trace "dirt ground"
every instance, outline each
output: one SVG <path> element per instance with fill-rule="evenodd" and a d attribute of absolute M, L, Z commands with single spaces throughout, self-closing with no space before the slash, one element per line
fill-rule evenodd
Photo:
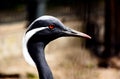
<path fill-rule="evenodd" d="M 113 68 L 109 68 L 105 69 L 103 68 L 99 68 L 96 66 L 97 62 L 97 59 L 90 55 L 90 51 L 84 48 L 84 43 L 81 42 L 85 39 L 74 38 L 72 37 L 70 38 L 60 38 L 56 40 L 51 42 L 46 48 L 45 50 L 46 54 L 46 58 L 49 64 L 54 76 L 54 79 L 120 79 L 120 70 Z M 17 78 L 15 75 L 15 78 L 11 77 L 10 79 L 38 79 L 37 72 L 36 68 L 33 67 L 26 63 L 23 57 L 22 52 L 22 37 L 25 30 L 26 21 L 21 21 L 19 22 L 3 24 L 0 25 L 0 79 L 9 79 L 9 77 L 5 78 L 2 78 L 1 75 L 8 76 L 14 75 L 17 74 Z M 79 23 L 74 19 L 76 21 L 73 21 L 65 22 L 65 25 L 70 26 L 70 27 L 76 29 L 78 29 L 81 28 L 76 26 L 81 26 L 83 24 Z M 61 20 L 61 17 L 57 17 L 60 18 Z"/>

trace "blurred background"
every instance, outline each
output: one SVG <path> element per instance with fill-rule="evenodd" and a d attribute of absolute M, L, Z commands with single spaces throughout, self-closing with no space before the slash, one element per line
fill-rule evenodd
<path fill-rule="evenodd" d="M 0 79 L 38 79 L 37 70 L 33 67 L 26 63 L 22 54 L 22 38 L 25 31 L 31 22 L 40 16 L 45 15 L 50 15 L 54 16 L 58 18 L 67 26 L 76 30 L 81 31 L 90 35 L 93 39 L 89 40 L 81 38 L 72 38 L 74 37 L 68 38 L 63 38 L 63 37 L 51 42 L 46 48 L 45 51 L 46 57 L 48 64 L 49 64 L 54 76 L 54 79 L 119 79 L 120 77 L 120 22 L 120 1 L 118 0 L 64 0 L 1 0 L 0 3 Z"/>

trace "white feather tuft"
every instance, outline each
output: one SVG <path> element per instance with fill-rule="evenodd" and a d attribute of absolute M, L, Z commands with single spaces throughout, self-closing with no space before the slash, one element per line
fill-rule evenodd
<path fill-rule="evenodd" d="M 29 54 L 27 47 L 27 43 L 32 36 L 37 32 L 45 29 L 49 27 L 40 27 L 42 28 L 37 28 L 29 31 L 25 34 L 24 35 L 22 44 L 23 46 L 23 55 L 27 63 L 28 63 L 33 66 L 35 66 L 35 64 L 30 55 Z"/>

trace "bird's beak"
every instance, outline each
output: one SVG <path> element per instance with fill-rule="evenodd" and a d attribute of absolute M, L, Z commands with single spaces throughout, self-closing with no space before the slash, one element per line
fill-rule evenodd
<path fill-rule="evenodd" d="M 72 29 L 68 28 L 66 31 L 63 31 L 65 35 L 65 36 L 69 36 L 80 37 L 91 39 L 91 37 L 90 36 L 86 34 Z"/>

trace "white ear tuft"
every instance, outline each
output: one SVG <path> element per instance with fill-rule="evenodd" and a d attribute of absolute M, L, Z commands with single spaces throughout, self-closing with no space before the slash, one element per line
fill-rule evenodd
<path fill-rule="evenodd" d="M 35 64 L 30 55 L 29 54 L 27 46 L 27 44 L 30 38 L 37 32 L 45 29 L 49 27 L 39 27 L 41 28 L 37 28 L 29 31 L 25 34 L 24 35 L 22 43 L 23 51 L 23 55 L 27 63 L 28 63 L 33 66 L 35 66 Z"/>

